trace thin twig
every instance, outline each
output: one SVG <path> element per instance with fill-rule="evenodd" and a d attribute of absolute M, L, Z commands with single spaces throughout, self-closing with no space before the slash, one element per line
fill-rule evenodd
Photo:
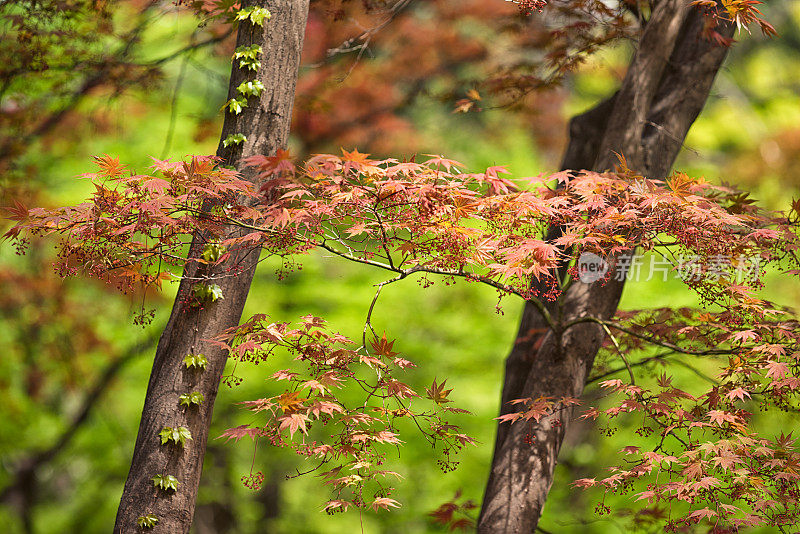
<path fill-rule="evenodd" d="M 630 380 L 631 385 L 635 385 L 635 379 L 633 371 L 629 362 L 622 352 L 618 343 L 615 337 L 611 332 L 607 325 L 603 324 L 602 323 L 602 327 L 611 340 L 618 354 L 623 361 L 627 370 L 629 374 Z"/>
<path fill-rule="evenodd" d="M 679 353 L 673 351 L 658 354 L 630 364 L 631 368 L 642 366 L 655 361 L 667 361 L 668 356 L 669 357 Z M 688 369 L 702 378 L 712 383 L 717 384 L 718 382 L 706 375 L 689 364 L 679 359 L 670 359 L 668 361 L 682 366 Z M 608 371 L 587 380 L 586 384 L 588 385 L 618 373 L 626 370 L 626 367 L 620 367 Z"/>
<path fill-rule="evenodd" d="M 170 119 L 164 146 L 160 159 L 166 159 L 169 153 L 171 146 L 175 128 L 177 116 L 177 103 L 181 88 L 185 77 L 187 64 L 189 59 L 187 55 L 182 61 L 176 82 L 171 101 Z"/>
<path fill-rule="evenodd" d="M 338 46 L 327 50 L 326 56 L 325 60 L 307 66 L 306 68 L 317 68 L 332 61 L 336 57 L 340 55 L 353 52 L 358 51 L 358 55 L 354 63 L 354 67 L 361 58 L 373 36 L 391 23 L 399 14 L 410 6 L 416 0 L 400 0 L 391 7 L 387 18 L 379 24 L 362 32 L 358 35 L 347 39 Z M 352 72 L 353 66 L 345 77 L 346 78 Z"/>
<path fill-rule="evenodd" d="M 566 323 L 563 328 L 565 330 L 580 323 L 594 323 L 602 326 L 603 325 L 619 330 L 629 335 L 646 341 L 655 345 L 663 347 L 679 353 L 694 355 L 722 355 L 735 353 L 735 350 L 717 349 L 710 349 L 701 351 L 682 348 L 672 343 L 660 340 L 653 336 L 644 335 L 616 323 L 599 319 L 595 317 L 582 317 Z"/>

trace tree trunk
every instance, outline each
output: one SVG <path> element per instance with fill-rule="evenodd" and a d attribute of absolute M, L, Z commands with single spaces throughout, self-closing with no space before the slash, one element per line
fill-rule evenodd
<path fill-rule="evenodd" d="M 727 51 L 702 37 L 704 18 L 683 0 L 661 0 L 654 8 L 622 85 L 616 95 L 570 122 L 570 142 L 563 161 L 563 168 L 606 170 L 616 162 L 615 151 L 624 155 L 630 167 L 652 178 L 663 178 L 668 174 L 689 128 L 701 110 Z M 562 409 L 532 425 L 503 423 L 499 425 L 492 464 L 478 525 L 478 532 L 529 533 L 535 531 L 552 481 L 558 453 L 572 416 L 572 409 Z M 532 305 L 526 304 L 516 343 L 506 362 L 506 374 L 502 396 L 501 415 L 513 411 L 507 402 L 517 398 L 562 397 L 580 397 L 604 335 L 599 325 L 584 322 L 559 333 L 549 329 Z M 563 323 L 579 317 L 590 316 L 607 319 L 615 313 L 625 281 L 612 280 L 605 284 L 583 284 L 576 280 L 557 303 L 549 304 L 552 316 Z M 733 26 L 726 26 L 719 33 L 733 35 Z M 558 229 L 550 229 L 550 238 L 557 234 Z"/>
<path fill-rule="evenodd" d="M 231 251 L 231 257 L 223 264 L 201 273 L 197 263 L 187 264 L 168 323 L 159 341 L 149 382 L 131 466 L 118 510 L 114 532 L 140 532 L 137 521 L 140 516 L 152 514 L 159 518 L 156 526 L 148 531 L 174 534 L 190 532 L 214 402 L 227 358 L 224 351 L 204 341 L 239 323 L 259 256 L 259 250 L 240 249 Z M 240 165 L 244 157 L 260 154 L 271 154 L 286 146 L 307 16 L 309 0 L 280 0 L 268 2 L 272 17 L 261 28 L 246 21 L 240 22 L 237 46 L 257 44 L 262 46 L 261 67 L 256 74 L 233 65 L 229 88 L 229 98 L 237 97 L 237 86 L 243 81 L 257 77 L 266 87 L 259 98 L 250 98 L 247 106 L 239 116 L 227 113 L 217 154 L 240 170 L 246 180 L 255 181 L 255 172 Z M 202 308 L 184 306 L 198 275 L 216 275 L 222 276 L 214 281 L 222 288 L 223 298 Z M 183 447 L 173 443 L 161 444 L 159 434 L 164 427 L 186 427 L 192 435 Z M 172 475 L 178 479 L 178 491 L 166 491 L 155 487 L 152 478 L 157 475 Z M 182 359 L 190 353 L 205 355 L 208 362 L 205 370 L 185 367 Z M 196 391 L 205 396 L 201 406 L 181 407 L 178 396 Z M 244 134 L 248 140 L 240 146 L 223 147 L 222 140 L 234 133 Z M 191 245 L 190 257 L 197 257 L 205 244 L 204 235 L 196 234 Z M 244 1 L 241 8 L 250 6 L 267 7 L 266 0 Z M 223 239 L 238 234 L 229 228 Z"/>

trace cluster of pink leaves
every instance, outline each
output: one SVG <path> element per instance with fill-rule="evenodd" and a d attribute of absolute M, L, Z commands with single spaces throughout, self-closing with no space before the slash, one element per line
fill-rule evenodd
<path fill-rule="evenodd" d="M 555 297 L 560 289 L 556 267 L 578 252 L 589 251 L 610 258 L 635 248 L 667 247 L 705 259 L 721 255 L 733 256 L 758 254 L 770 261 L 791 232 L 767 228 L 780 222 L 760 213 L 737 192 L 677 173 L 664 182 L 645 179 L 622 166 L 620 173 L 566 172 L 529 179 L 525 190 L 502 176 L 508 171 L 497 166 L 480 173 L 462 173 L 457 162 L 434 156 L 421 163 L 392 160 L 374 161 L 355 151 L 340 157 L 320 154 L 298 170 L 284 152 L 274 157 L 252 157 L 248 163 L 258 169 L 265 181 L 258 191 L 234 172 L 214 165 L 213 158 L 194 158 L 189 162 L 155 162 L 161 177 L 134 174 L 109 157 L 97 158 L 100 172 L 88 175 L 97 190 L 89 202 L 65 208 L 21 210 L 19 223 L 6 234 L 23 240 L 22 232 L 60 234 L 64 273 L 75 274 L 79 268 L 93 277 L 114 272 L 133 282 L 155 283 L 172 265 L 204 260 L 199 256 L 185 258 L 186 239 L 199 229 L 209 240 L 220 239 L 225 226 L 239 226 L 243 235 L 220 240 L 223 247 L 262 247 L 274 254 L 287 257 L 321 248 L 349 260 L 369 264 L 404 278 L 417 272 L 464 278 L 492 285 L 502 292 L 530 298 L 542 296 L 530 292 L 531 281 L 550 281 Z M 563 227 L 563 234 L 553 242 L 544 241 L 541 231 L 550 226 Z"/>
<path fill-rule="evenodd" d="M 163 280 L 171 278 L 169 266 L 181 268 L 187 261 L 188 238 L 197 230 L 213 235 L 220 232 L 220 218 L 211 214 L 219 214 L 227 201 L 234 202 L 243 195 L 253 195 L 252 184 L 241 179 L 236 172 L 218 166 L 214 157 L 193 157 L 187 162 L 154 161 L 153 169 L 161 176 L 135 174 L 119 163 L 119 158 L 104 156 L 94 158 L 99 172 L 85 174 L 81 177 L 92 181 L 95 191 L 88 201 L 78 205 L 52 209 L 34 208 L 29 210 L 18 203 L 13 218 L 21 222 L 3 236 L 14 238 L 20 251 L 24 251 L 28 238 L 25 231 L 34 236 L 56 235 L 60 238 L 57 270 L 63 276 L 72 276 L 80 273 L 115 283 L 122 292 L 152 286 L 160 287 Z M 206 263 L 201 257 L 193 260 Z"/>
<path fill-rule="evenodd" d="M 434 274 L 490 284 L 502 294 L 515 294 L 528 299 L 555 299 L 564 287 L 555 268 L 581 252 L 592 252 L 610 259 L 639 247 L 696 255 L 701 265 L 710 265 L 713 257 L 762 256 L 765 264 L 775 259 L 782 242 L 794 236 L 785 228 L 773 229 L 780 221 L 760 212 L 739 192 L 676 173 L 664 182 L 646 179 L 627 169 L 623 160 L 617 173 L 577 172 L 567 171 L 525 180 L 524 190 L 502 176 L 508 172 L 503 167 L 492 167 L 481 173 L 461 173 L 457 162 L 434 156 L 423 162 L 375 161 L 355 151 L 340 157 L 325 155 L 313 157 L 301 171 L 289 165 L 285 158 L 252 158 L 265 177 L 283 177 L 267 183 L 281 190 L 266 209 L 248 212 L 250 234 L 225 243 L 234 246 L 241 242 L 260 244 L 279 252 L 290 235 L 298 251 L 319 247 L 351 261 L 363 262 L 396 274 L 392 281 L 417 273 Z M 720 292 L 718 278 L 700 277 L 693 286 L 713 300 Z M 563 229 L 562 235 L 550 243 L 542 238 L 544 229 L 555 226 Z M 542 295 L 531 289 L 534 280 L 552 288 Z"/>
<path fill-rule="evenodd" d="M 744 405 L 756 396 L 761 406 L 791 407 L 800 381 L 796 321 L 751 294 L 762 283 L 758 272 L 743 281 L 705 272 L 691 283 L 709 310 L 667 310 L 619 316 L 614 322 L 586 316 L 562 325 L 548 315 L 543 301 L 556 299 L 573 282 L 575 271 L 562 281 L 556 268 L 587 250 L 608 258 L 639 248 L 675 257 L 680 253 L 694 254 L 705 265 L 711 257 L 759 256 L 763 265 L 794 259 L 798 245 L 788 217 L 761 212 L 741 193 L 677 173 L 665 181 L 651 180 L 628 170 L 623 159 L 616 173 L 566 172 L 515 182 L 503 177 L 508 171 L 497 166 L 480 173 L 461 172 L 459 163 L 436 156 L 423 161 L 373 160 L 357 151 L 313 157 L 299 169 L 286 152 L 247 161 L 262 183 L 258 189 L 206 156 L 183 162 L 155 162 L 156 175 L 135 175 L 110 157 L 98 158 L 99 172 L 89 175 L 97 190 L 88 203 L 54 210 L 15 208 L 17 224 L 8 235 L 24 243 L 26 233 L 61 236 L 59 268 L 63 274 L 85 273 L 120 283 L 124 289 L 173 277 L 169 268 L 191 262 L 207 263 L 214 276 L 231 276 L 228 253 L 211 260 L 187 249 L 188 238 L 196 233 L 226 249 L 262 247 L 271 254 L 290 259 L 317 249 L 391 273 L 376 290 L 417 273 L 429 283 L 434 276 L 489 284 L 502 295 L 514 294 L 535 302 L 552 326 L 561 331 L 580 322 L 600 322 L 610 335 L 609 354 L 624 360 L 632 381 L 608 380 L 603 386 L 623 396 L 620 404 L 606 410 L 590 409 L 586 417 L 621 417 L 632 412 L 644 420 L 639 434 L 653 443 L 625 449 L 632 459 L 604 480 L 584 479 L 578 484 L 627 491 L 650 475 L 656 478 L 640 496 L 655 502 L 678 500 L 692 505 L 682 520 L 734 524 L 786 522 L 795 517 L 797 457 L 787 437 L 770 441 L 756 434 Z M 265 439 L 316 461 L 336 493 L 327 510 L 343 510 L 351 506 L 385 508 L 396 505 L 382 482 L 385 448 L 399 446 L 398 421 L 408 420 L 445 451 L 445 469 L 453 465 L 448 454 L 472 441 L 443 417 L 453 412 L 443 383 L 434 383 L 421 395 L 402 381 L 401 371 L 413 365 L 392 350 L 392 341 L 374 331 L 368 317 L 360 344 L 326 330 L 321 319 L 306 316 L 296 328 L 257 316 L 216 339 L 236 361 L 264 362 L 291 355 L 294 368 L 271 373 L 272 385 L 287 384 L 281 393 L 246 404 L 267 421 L 227 430 L 226 437 Z M 721 373 L 710 391 L 689 393 L 674 386 L 665 374 L 652 389 L 635 383 L 632 368 L 663 360 L 673 353 L 723 362 Z M 526 410 L 505 419 L 531 423 L 571 399 L 519 399 Z M 543 229 L 556 225 L 564 230 L 554 242 L 542 240 Z M 412 408 L 410 401 L 425 397 L 433 403 L 428 411 Z M 651 356 L 648 347 L 667 348 L 669 354 Z M 351 392 L 361 391 L 364 398 L 354 403 Z"/>
<path fill-rule="evenodd" d="M 422 395 L 401 381 L 403 370 L 415 366 L 393 350 L 393 343 L 384 336 L 371 338 L 367 346 L 358 347 L 343 335 L 325 330 L 325 320 L 310 316 L 303 317 L 298 327 L 292 329 L 288 323 L 271 323 L 264 315 L 257 315 L 241 325 L 219 336 L 215 342 L 227 350 L 234 360 L 254 363 L 284 361 L 294 367 L 274 372 L 270 378 L 277 384 L 287 383 L 285 390 L 278 395 L 243 403 L 248 410 L 266 415 L 266 421 L 228 429 L 222 437 L 238 440 L 246 436 L 256 439 L 265 439 L 273 446 L 291 448 L 298 454 L 317 464 L 307 472 L 317 472 L 332 488 L 335 496 L 324 507 L 329 512 L 345 511 L 352 506 L 376 509 L 400 506 L 391 496 L 391 487 L 381 481 L 388 476 L 401 478 L 399 474 L 381 468 L 387 456 L 381 445 L 400 446 L 398 425 L 401 420 L 410 420 L 446 458 L 439 463 L 446 469 L 455 467 L 451 455 L 473 441 L 444 418 L 450 413 L 466 413 L 461 409 L 447 406 L 449 391 L 435 381 Z M 431 401 L 431 409 L 419 411 L 411 404 L 425 398 Z"/>
<path fill-rule="evenodd" d="M 712 385 L 703 391 L 687 391 L 673 384 L 673 377 L 662 372 L 650 387 L 617 379 L 602 381 L 601 386 L 619 395 L 621 401 L 604 410 L 593 408 L 584 413 L 583 418 L 626 418 L 637 427 L 638 443 L 624 448 L 625 460 L 605 479 L 582 479 L 575 483 L 583 487 L 599 485 L 611 490 L 627 492 L 644 479 L 647 487 L 636 495 L 638 500 L 647 499 L 655 508 L 664 503 L 684 503 L 685 514 L 675 513 L 670 525 L 674 528 L 706 519 L 716 526 L 790 525 L 798 523 L 800 488 L 800 455 L 790 434 L 766 438 L 757 431 L 764 422 L 752 412 L 774 409 L 796 415 L 800 388 L 800 324 L 793 315 L 751 295 L 739 285 L 728 285 L 728 300 L 717 302 L 716 310 L 664 309 L 618 314 L 618 322 L 608 325 L 615 330 L 615 347 L 607 349 L 630 362 L 636 354 L 641 358 L 634 364 L 652 368 L 671 359 L 701 375 L 711 370 L 712 376 L 704 376 Z"/>

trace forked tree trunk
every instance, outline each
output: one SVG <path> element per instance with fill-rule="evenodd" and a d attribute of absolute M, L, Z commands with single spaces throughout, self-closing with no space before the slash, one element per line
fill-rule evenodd
<path fill-rule="evenodd" d="M 149 382 L 131 466 L 124 489 L 114 528 L 115 533 L 141 532 L 136 520 L 141 516 L 153 513 L 158 519 L 156 526 L 148 531 L 174 534 L 190 532 L 214 403 L 227 357 L 224 351 L 203 341 L 239 323 L 259 256 L 259 250 L 231 250 L 231 258 L 205 275 L 224 275 L 213 281 L 221 287 L 224 298 L 201 309 L 183 306 L 192 291 L 198 271 L 197 263 L 187 265 L 168 323 L 159 341 Z M 229 98 L 237 97 L 237 87 L 244 80 L 258 78 L 266 88 L 259 98 L 249 98 L 247 107 L 239 116 L 226 113 L 218 154 L 227 162 L 236 166 L 248 180 L 255 181 L 255 172 L 241 167 L 240 163 L 246 156 L 273 153 L 286 146 L 307 16 L 309 0 L 255 0 L 242 2 L 241 7 L 268 7 L 272 16 L 261 28 L 246 21 L 240 22 L 237 46 L 261 45 L 263 52 L 260 69 L 256 73 L 238 68 L 238 62 L 233 65 L 229 88 Z M 159 434 L 163 427 L 187 427 L 193 438 L 182 447 L 169 443 L 162 446 Z M 176 492 L 155 488 L 152 478 L 158 474 L 175 476 L 179 484 Z M 209 362 L 205 370 L 189 369 L 183 364 L 184 357 L 189 353 L 204 354 Z M 197 391 L 205 397 L 202 405 L 189 408 L 180 407 L 179 396 Z M 221 143 L 229 134 L 242 133 L 248 139 L 243 145 L 225 148 Z M 192 239 L 191 256 L 197 258 L 206 240 L 199 234 Z M 229 229 L 222 239 L 235 235 L 237 231 Z"/>
<path fill-rule="evenodd" d="M 610 169 L 616 161 L 615 152 L 624 154 L 630 167 L 651 178 L 663 178 L 668 174 L 689 128 L 704 105 L 716 74 L 728 50 L 701 37 L 704 21 L 698 12 L 688 8 L 686 0 L 660 0 L 655 5 L 621 87 L 615 96 L 570 122 L 570 141 L 563 163 L 565 169 Z M 484 533 L 530 533 L 535 531 L 552 482 L 558 454 L 572 416 L 572 410 L 561 410 L 531 426 L 520 423 L 499 425 L 490 475 L 479 520 L 478 531 Z M 581 323 L 558 335 L 548 328 L 534 307 L 528 303 L 525 308 L 515 346 L 508 358 L 502 398 L 501 415 L 515 410 L 507 402 L 516 398 L 561 397 L 580 397 L 604 335 L 600 325 Z M 585 315 L 608 319 L 615 313 L 625 283 L 613 279 L 604 285 L 575 282 L 561 299 L 559 310 L 551 303 L 551 315 L 565 322 Z M 728 25 L 719 32 L 731 36 L 734 29 Z M 557 234 L 558 229 L 551 229 L 550 238 Z"/>

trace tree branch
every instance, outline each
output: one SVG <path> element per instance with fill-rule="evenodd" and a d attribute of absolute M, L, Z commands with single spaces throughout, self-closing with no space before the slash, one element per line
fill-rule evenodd
<path fill-rule="evenodd" d="M 13 476 L 13 482 L 0 492 L 0 502 L 8 501 L 25 486 L 35 482 L 37 473 L 39 469 L 53 460 L 69 443 L 75 435 L 86 422 L 92 410 L 102 398 L 103 394 L 113 382 L 118 373 L 135 358 L 155 346 L 157 338 L 153 336 L 140 341 L 131 346 L 122 354 L 110 362 L 85 397 L 80 409 L 75 416 L 70 424 L 62 433 L 53 445 L 26 458 L 21 461 Z"/>
<path fill-rule="evenodd" d="M 593 317 L 582 317 L 571 321 L 564 326 L 564 330 L 581 323 L 594 323 L 606 327 L 614 328 L 627 334 L 646 341 L 652 344 L 666 348 L 678 353 L 694 355 L 722 355 L 735 353 L 737 351 L 722 349 L 711 349 L 700 351 L 688 349 L 684 349 L 672 343 L 660 340 L 653 336 L 644 335 L 612 321 L 608 321 Z"/>

